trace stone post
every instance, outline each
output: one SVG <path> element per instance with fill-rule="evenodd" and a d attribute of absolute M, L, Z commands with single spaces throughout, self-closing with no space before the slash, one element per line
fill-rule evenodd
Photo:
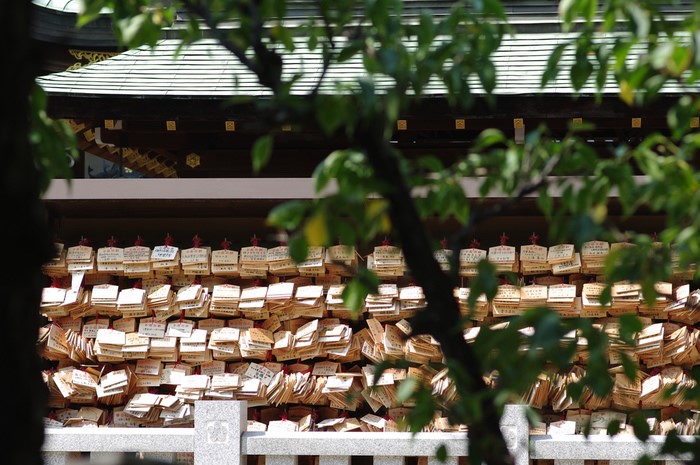
<path fill-rule="evenodd" d="M 529 465 L 529 425 L 525 411 L 526 406 L 514 404 L 505 405 L 501 421 L 501 430 L 509 450 L 514 457 L 516 465 Z"/>
<path fill-rule="evenodd" d="M 245 465 L 246 461 L 242 453 L 242 432 L 246 430 L 247 420 L 247 403 L 243 401 L 195 401 L 194 418 L 195 431 L 194 442 L 194 465 Z"/>

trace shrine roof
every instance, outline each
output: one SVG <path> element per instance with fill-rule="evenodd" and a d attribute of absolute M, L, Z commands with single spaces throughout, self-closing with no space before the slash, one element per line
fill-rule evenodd
<path fill-rule="evenodd" d="M 37 81 L 50 95 L 73 96 L 114 96 L 139 99 L 153 97 L 203 99 L 217 99 L 238 96 L 267 97 L 271 92 L 259 84 L 257 78 L 232 54 L 213 39 L 204 39 L 180 49 L 178 39 L 163 39 L 154 47 L 143 46 L 81 68 L 40 76 Z M 527 33 L 504 37 L 502 45 L 491 57 L 497 77 L 494 94 L 504 95 L 575 94 L 569 78 L 568 70 L 574 61 L 574 51 L 569 46 L 560 59 L 561 73 L 544 88 L 540 88 L 541 77 L 546 68 L 548 58 L 557 45 L 571 41 L 575 35 L 562 33 L 532 34 Z M 299 41 L 295 51 L 285 56 L 283 76 L 288 79 L 297 74 L 303 75 L 292 87 L 292 93 L 303 94 L 312 90 L 322 71 L 321 53 L 306 49 L 304 41 Z M 327 72 L 320 87 L 321 93 L 337 93 L 357 85 L 362 79 L 369 79 L 359 54 L 348 61 L 333 65 Z M 424 96 L 446 96 L 446 85 L 434 79 L 424 89 Z M 700 87 L 689 89 L 668 83 L 662 88 L 661 93 L 696 92 Z M 477 95 L 486 93 L 475 74 L 468 79 L 472 93 Z M 391 86 L 391 78 L 384 76 L 372 76 L 379 92 Z M 610 76 L 601 93 L 618 95 L 619 87 Z M 595 93 L 593 75 L 578 93 L 583 95 Z M 597 39 L 612 44 L 614 37 L 608 34 Z"/>

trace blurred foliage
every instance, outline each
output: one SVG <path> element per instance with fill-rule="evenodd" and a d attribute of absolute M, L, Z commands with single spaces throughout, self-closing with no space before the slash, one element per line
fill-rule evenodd
<path fill-rule="evenodd" d="M 72 166 L 79 156 L 75 139 L 74 132 L 66 122 L 48 117 L 46 110 L 47 98 L 45 93 L 41 87 L 35 85 L 29 98 L 31 123 L 29 137 L 39 178 L 39 187 L 42 194 L 46 191 L 52 179 L 62 178 L 70 180 L 72 176 Z"/>
<path fill-rule="evenodd" d="M 274 158 L 273 129 L 282 124 L 313 124 L 330 137 L 344 134 L 351 143 L 330 153 L 314 172 L 318 199 L 285 203 L 270 213 L 269 223 L 289 233 L 293 258 L 302 260 L 309 245 L 353 244 L 367 245 L 386 235 L 399 238 L 400 246 L 409 247 L 408 264 L 425 265 L 437 240 L 412 241 L 425 233 L 416 218 L 456 219 L 461 226 L 448 241 L 454 252 L 465 246 L 475 225 L 532 193 L 549 228 L 549 242 L 573 242 L 576 246 L 593 239 L 634 244 L 610 255 L 605 270 L 607 281 L 633 280 L 641 283 L 645 300 L 655 300 L 654 282 L 671 279 L 673 258 L 682 266 L 700 261 L 700 177 L 693 167 L 700 137 L 690 126 L 698 114 L 697 81 L 700 76 L 700 12 L 697 7 L 672 20 L 658 9 L 666 2 L 647 0 L 564 0 L 559 3 L 561 26 L 569 38 L 554 49 L 541 79 L 542 89 L 555 80 L 567 79 L 576 95 L 593 91 L 600 102 L 604 88 L 618 87 L 620 100 L 632 108 L 655 102 L 667 84 L 687 89 L 667 113 L 668 133 L 653 133 L 637 144 L 621 142 L 603 153 L 586 142 L 587 125 L 570 127 L 562 138 L 543 126 L 532 129 L 519 144 L 497 130 L 485 130 L 460 160 L 449 166 L 431 153 L 411 162 L 389 144 L 398 116 L 432 86 L 441 85 L 450 104 L 468 110 L 475 100 L 474 77 L 492 103 L 499 78 L 491 58 L 512 31 L 500 0 L 457 0 L 445 15 L 433 15 L 427 0 L 424 12 L 408 21 L 402 14 L 403 2 L 396 0 L 321 0 L 311 3 L 314 13 L 291 21 L 286 15 L 295 2 L 280 0 L 171 0 L 86 0 L 79 24 L 87 24 L 105 11 L 112 12 L 116 34 L 128 48 L 157 43 L 164 29 L 177 24 L 184 46 L 210 33 L 258 77 L 260 84 L 270 89 L 270 96 L 255 101 L 271 131 L 252 146 L 252 162 L 256 173 Z M 470 424 L 480 421 L 484 406 L 518 400 L 540 373 L 553 367 L 564 371 L 571 366 L 576 344 L 563 337 L 573 332 L 588 341 L 588 358 L 583 379 L 570 386 L 569 394 L 576 399 L 588 392 L 601 396 L 609 394 L 613 384 L 608 369 L 609 336 L 588 319 L 563 319 L 550 309 L 535 308 L 511 320 L 508 326 L 497 331 L 484 328 L 470 347 L 465 342 L 445 360 L 461 397 L 452 414 L 453 421 Z M 292 90 L 302 76 L 284 74 L 284 56 L 301 47 L 320 53 L 321 71 L 313 70 L 317 84 L 304 96 Z M 624 220 L 645 208 L 665 216 L 665 224 L 656 237 L 619 230 L 607 214 L 613 201 L 622 208 Z M 417 282 L 430 290 L 428 312 L 453 322 L 456 307 L 439 305 L 456 282 L 457 270 L 444 274 L 426 275 Z M 426 386 L 409 382 L 399 395 L 417 401 L 410 418 L 413 431 L 419 431 L 440 407 Z M 363 270 L 348 283 L 343 298 L 356 310 L 379 282 L 370 270 Z M 492 298 L 500 281 L 493 266 L 483 261 L 473 282 L 471 306 L 480 292 Z M 360 59 L 366 75 L 355 82 L 336 83 L 327 78 L 328 68 Z M 641 326 L 637 318 L 620 318 L 620 338 L 630 343 Z M 467 198 L 459 183 L 465 176 L 480 179 L 480 198 Z M 482 201 L 495 191 L 506 195 L 503 206 L 487 207 Z M 487 386 L 474 375 L 474 368 L 484 377 L 497 373 L 497 382 Z M 637 435 L 644 440 L 649 432 L 635 419 Z M 686 448 L 671 435 L 667 450 Z M 624 363 L 625 373 L 635 376 L 634 364 Z M 405 194 L 419 188 L 425 195 L 411 198 Z M 572 54 L 572 61 L 561 60 L 564 53 Z M 431 330 L 439 338 L 454 337 Z M 602 298 L 610 300 L 610 288 Z"/>

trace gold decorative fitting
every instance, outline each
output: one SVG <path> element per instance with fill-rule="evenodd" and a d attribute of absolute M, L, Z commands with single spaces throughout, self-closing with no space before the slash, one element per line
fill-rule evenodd
<path fill-rule="evenodd" d="M 462 130 L 463 130 L 466 128 L 466 124 L 465 119 L 455 119 L 455 129 Z"/>
<path fill-rule="evenodd" d="M 226 120 L 228 121 L 225 121 L 225 130 L 228 132 L 232 132 L 236 130 L 236 128 L 235 121 L 230 120 Z"/>
<path fill-rule="evenodd" d="M 192 168 L 195 168 L 200 165 L 200 156 L 197 154 L 193 153 L 186 155 L 186 165 Z"/>
<path fill-rule="evenodd" d="M 285 132 L 291 132 L 292 130 L 292 126 L 289 124 L 284 124 L 286 125 L 282 125 L 281 130 Z"/>
<path fill-rule="evenodd" d="M 700 118 L 698 117 L 692 117 L 690 121 L 690 127 L 693 128 L 699 128 L 700 126 Z"/>
<path fill-rule="evenodd" d="M 573 125 L 578 126 L 582 125 L 583 123 L 583 119 L 581 118 L 573 118 L 572 123 L 573 121 Z"/>
<path fill-rule="evenodd" d="M 401 120 L 397 120 L 397 128 L 399 131 L 406 130 L 407 130 L 407 120 L 403 119 L 399 119 Z"/>
<path fill-rule="evenodd" d="M 513 124 L 515 129 L 520 129 L 524 128 L 524 122 L 523 118 L 514 118 L 513 120 Z"/>
<path fill-rule="evenodd" d="M 104 127 L 105 129 L 114 130 L 121 130 L 122 128 L 122 120 L 115 120 L 107 119 L 109 120 L 104 120 Z"/>
<path fill-rule="evenodd" d="M 631 121 L 631 127 L 634 128 L 641 128 L 642 126 L 642 118 L 632 118 Z"/>
<path fill-rule="evenodd" d="M 77 133 L 81 131 L 86 128 L 86 124 L 81 122 L 80 123 L 73 119 L 69 119 L 65 120 L 73 131 Z"/>
<path fill-rule="evenodd" d="M 84 66 L 92 64 L 109 58 L 119 54 L 115 52 L 105 52 L 73 49 L 69 49 L 68 51 L 70 55 L 80 61 L 78 61 L 66 69 L 71 70 L 82 68 Z"/>
<path fill-rule="evenodd" d="M 166 120 L 166 127 L 167 131 L 176 131 L 177 129 L 176 121 L 172 120 L 168 120 L 167 122 Z"/>

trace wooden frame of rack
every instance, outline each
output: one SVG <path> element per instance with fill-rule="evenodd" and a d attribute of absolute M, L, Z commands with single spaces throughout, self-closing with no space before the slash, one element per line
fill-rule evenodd
<path fill-rule="evenodd" d="M 265 242 L 272 243 L 278 240 L 278 232 L 266 225 L 265 220 L 270 209 L 283 202 L 296 199 L 311 199 L 315 197 L 312 178 L 217 178 L 195 179 L 88 179 L 54 180 L 43 199 L 56 234 L 68 243 L 77 243 L 83 235 L 91 233 L 94 243 L 102 243 L 112 236 L 119 238 L 123 246 L 139 235 L 154 243 L 159 243 L 168 232 L 180 243 L 189 244 L 190 238 L 199 233 L 211 246 L 226 238 L 245 243 L 255 234 Z M 546 225 L 536 206 L 535 196 L 528 196 L 513 209 L 480 225 L 477 234 L 483 244 L 497 244 L 502 231 L 506 231 L 513 244 L 528 243 L 528 237 L 534 230 L 541 234 L 546 232 Z M 648 212 L 641 212 L 623 223 L 631 230 L 653 232 L 659 228 L 663 220 L 662 216 Z M 455 222 L 442 223 L 428 220 L 427 225 L 438 238 L 458 226 Z M 468 198 L 477 198 L 480 179 L 463 179 L 462 186 Z M 504 200 L 503 193 L 493 192 L 487 199 L 488 204 Z M 621 214 L 612 207 L 610 213 L 615 220 Z M 552 194 L 556 197 L 560 194 L 553 189 Z"/>

